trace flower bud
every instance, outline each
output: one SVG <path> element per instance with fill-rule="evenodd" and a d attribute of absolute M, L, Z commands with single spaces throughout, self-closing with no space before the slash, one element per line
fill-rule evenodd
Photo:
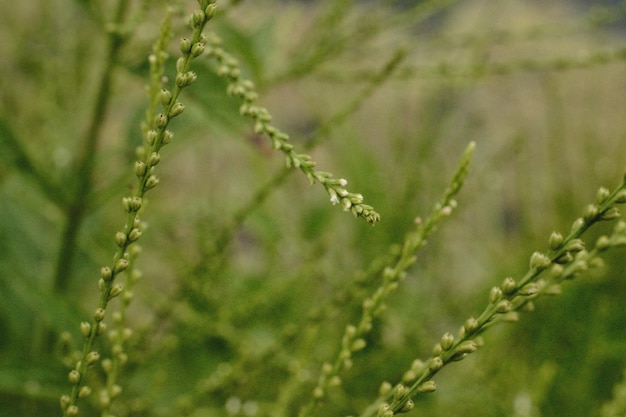
<path fill-rule="evenodd" d="M 110 281 L 112 278 L 112 272 L 110 268 L 111 267 L 106 266 L 101 268 L 101 278 L 105 281 Z"/>
<path fill-rule="evenodd" d="M 87 322 L 81 322 L 80 327 L 81 335 L 82 333 L 83 337 L 87 338 L 90 336 L 91 332 L 91 324 Z"/>
<path fill-rule="evenodd" d="M 392 388 L 392 385 L 388 382 L 386 381 L 382 383 L 379 389 L 379 395 L 382 397 L 387 395 L 391 392 Z"/>
<path fill-rule="evenodd" d="M 106 313 L 104 309 L 100 308 L 99 308 L 95 311 L 94 316 L 94 320 L 97 322 L 101 322 L 104 318 Z"/>
<path fill-rule="evenodd" d="M 393 400 L 396 401 L 397 401 L 402 398 L 406 390 L 404 385 L 400 384 L 396 385 L 393 391 Z"/>
<path fill-rule="evenodd" d="M 80 388 L 78 395 L 78 397 L 82 399 L 88 397 L 91 393 L 91 388 L 87 386 L 84 386 Z"/>
<path fill-rule="evenodd" d="M 148 165 L 152 167 L 153 166 L 157 165 L 160 161 L 160 154 L 157 152 L 152 152 L 148 158 Z"/>
<path fill-rule="evenodd" d="M 60 399 L 60 403 L 61 409 L 65 411 L 68 407 L 70 402 L 70 397 L 67 395 L 62 395 Z"/>
<path fill-rule="evenodd" d="M 611 243 L 609 237 L 605 235 L 603 235 L 598 238 L 595 246 L 598 251 L 603 251 L 609 248 Z"/>
<path fill-rule="evenodd" d="M 81 377 L 80 373 L 76 370 L 69 371 L 68 378 L 71 384 L 76 385 L 77 385 L 80 383 Z"/>
<path fill-rule="evenodd" d="M 572 224 L 571 229 L 571 233 L 576 233 L 583 227 L 585 222 L 583 218 L 577 218 Z"/>
<path fill-rule="evenodd" d="M 597 204 L 601 204 L 605 202 L 610 195 L 610 191 L 606 188 L 604 187 L 600 187 L 597 192 L 596 197 L 596 202 Z"/>
<path fill-rule="evenodd" d="M 185 55 L 189 53 L 192 45 L 191 42 L 188 38 L 182 38 L 180 42 L 180 51 Z"/>
<path fill-rule="evenodd" d="M 565 250 L 571 252 L 576 253 L 581 251 L 585 248 L 584 243 L 581 239 L 574 239 L 567 243 L 566 247 L 565 245 Z"/>
<path fill-rule="evenodd" d="M 589 204 L 585 209 L 583 215 L 583 219 L 587 222 L 589 222 L 593 220 L 598 214 L 598 207 L 593 204 Z"/>
<path fill-rule="evenodd" d="M 165 89 L 161 89 L 160 96 L 160 100 L 163 107 L 165 107 L 170 104 L 170 103 L 172 99 L 172 94 L 169 90 Z M 151 144 L 153 143 L 148 142 Z"/>
<path fill-rule="evenodd" d="M 142 233 L 140 229 L 136 228 L 133 228 L 129 234 L 128 239 L 131 241 L 129 242 L 134 242 L 138 240 Z"/>
<path fill-rule="evenodd" d="M 406 413 L 413 409 L 414 405 L 414 403 L 410 398 L 400 409 L 398 412 L 399 413 Z"/>
<path fill-rule="evenodd" d="M 198 42 L 193 45 L 191 50 L 191 54 L 194 58 L 200 56 L 204 52 L 205 46 L 203 43 Z"/>
<path fill-rule="evenodd" d="M 446 351 L 450 349 L 453 345 L 454 343 L 454 339 L 453 335 L 449 333 L 445 333 L 442 337 L 440 343 L 442 347 L 443 350 Z"/>
<path fill-rule="evenodd" d="M 182 102 L 176 102 L 172 107 L 169 112 L 169 117 L 171 118 L 175 117 L 183 112 L 185 108 L 184 104 L 180 103 Z"/>
<path fill-rule="evenodd" d="M 530 262 L 530 268 L 539 271 L 543 270 L 547 268 L 551 265 L 551 260 L 545 255 L 539 252 L 535 252 L 531 255 Z"/>
<path fill-rule="evenodd" d="M 621 215 L 620 210 L 616 207 L 612 207 L 602 213 L 601 217 L 601 220 L 608 221 L 613 220 L 620 217 Z"/>
<path fill-rule="evenodd" d="M 152 129 L 146 132 L 146 142 L 151 146 L 153 145 L 156 140 L 158 136 L 158 133 L 153 129 Z M 171 94 L 170 92 L 166 90 L 162 90 L 162 92 L 161 96 L 163 97 L 163 91 L 164 91 L 170 94 L 170 100 L 171 98 Z"/>
<path fill-rule="evenodd" d="M 86 360 L 88 365 L 92 365 L 99 360 L 100 357 L 99 353 L 95 351 L 90 351 L 92 352 L 89 352 L 86 358 Z"/>
<path fill-rule="evenodd" d="M 119 295 L 123 290 L 123 286 L 119 284 L 116 284 L 116 285 L 112 287 L 110 292 L 109 295 L 109 300 Z"/>
<path fill-rule="evenodd" d="M 489 299 L 490 303 L 494 304 L 495 303 L 502 297 L 502 290 L 498 287 L 493 287 L 490 291 L 489 295 Z"/>
<path fill-rule="evenodd" d="M 217 9 L 217 8 L 216 4 L 212 4 L 214 3 L 210 4 L 205 8 L 204 12 L 206 16 L 207 20 L 212 18 L 215 16 Z"/>
<path fill-rule="evenodd" d="M 165 114 L 161 113 L 155 117 L 155 123 L 157 127 L 162 129 L 166 127 L 168 123 L 168 118 Z"/>
<path fill-rule="evenodd" d="M 429 380 L 420 385 L 418 389 L 418 392 L 423 393 L 427 393 L 434 392 L 437 388 L 437 386 L 435 382 L 431 380 Z"/>
<path fill-rule="evenodd" d="M 121 259 L 120 259 L 115 263 L 114 270 L 115 274 L 118 274 L 122 272 L 128 268 L 128 260 L 123 258 Z"/>
<path fill-rule="evenodd" d="M 496 312 L 502 314 L 507 313 L 512 309 L 512 305 L 510 301 L 506 300 L 502 300 L 497 304 L 496 308 Z"/>
<path fill-rule="evenodd" d="M 617 204 L 622 204 L 626 203 L 626 189 L 622 189 L 624 190 L 619 191 L 615 197 L 614 202 Z"/>
<path fill-rule="evenodd" d="M 517 287 L 515 281 L 512 277 L 508 277 L 506 278 L 505 278 L 501 286 L 502 290 L 504 294 L 509 295 L 513 293 L 516 289 Z"/>
<path fill-rule="evenodd" d="M 118 247 L 123 247 L 126 245 L 127 239 L 127 235 L 122 232 L 117 232 L 115 235 L 115 241 Z"/>
<path fill-rule="evenodd" d="M 556 232 L 552 232 L 552 233 L 549 239 L 549 246 L 551 250 L 557 250 L 561 245 L 564 239 L 562 235 L 560 233 Z"/>
<path fill-rule="evenodd" d="M 443 366 L 444 365 L 442 360 L 441 357 L 437 356 L 433 358 L 428 362 L 428 367 L 431 372 L 436 372 L 440 370 Z"/>
<path fill-rule="evenodd" d="M 173 138 L 173 133 L 170 131 L 169 130 L 165 130 L 164 134 L 163 132 L 162 145 L 165 145 L 169 143 L 170 143 Z"/>
<path fill-rule="evenodd" d="M 77 417 L 79 412 L 79 410 L 77 406 L 75 405 L 71 405 L 66 409 L 65 414 L 68 417 Z"/>
<path fill-rule="evenodd" d="M 205 22 L 206 17 L 204 12 L 203 11 L 198 9 L 193 12 L 191 16 L 191 26 L 194 28 L 202 26 Z"/>
<path fill-rule="evenodd" d="M 159 183 L 159 179 L 154 175 L 151 175 L 146 181 L 145 186 L 145 190 L 149 190 L 153 188 Z"/>
<path fill-rule="evenodd" d="M 470 318 L 466 320 L 464 324 L 464 328 L 466 333 L 469 334 L 473 333 L 478 327 L 478 323 L 476 319 L 472 317 L 470 317 Z"/>

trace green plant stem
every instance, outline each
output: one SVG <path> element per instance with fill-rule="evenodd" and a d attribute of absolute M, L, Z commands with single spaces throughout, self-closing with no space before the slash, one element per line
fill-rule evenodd
<path fill-rule="evenodd" d="M 69 204 L 66 211 L 66 222 L 62 235 L 53 282 L 54 291 L 61 292 L 67 289 L 75 255 L 77 243 L 77 237 L 84 220 L 89 204 L 87 197 L 92 186 L 93 182 L 94 163 L 103 125 L 111 96 L 111 88 L 114 70 L 117 64 L 120 50 L 124 43 L 125 38 L 119 31 L 115 30 L 109 34 L 105 64 L 89 124 L 83 140 L 83 150 L 75 174 L 77 181 L 73 195 L 73 199 Z M 128 0 L 120 0 L 117 6 L 114 23 L 116 27 L 121 24 L 128 6 Z"/>

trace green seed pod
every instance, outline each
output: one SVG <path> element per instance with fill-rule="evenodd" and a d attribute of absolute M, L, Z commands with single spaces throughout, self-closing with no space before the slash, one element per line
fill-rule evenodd
<path fill-rule="evenodd" d="M 111 269 L 107 266 L 101 268 L 101 278 L 105 281 L 110 281 L 112 278 L 112 273 Z"/>
<path fill-rule="evenodd" d="M 505 278 L 501 286 L 502 290 L 504 294 L 509 295 L 513 293 L 516 289 L 517 288 L 515 280 L 511 277 L 506 277 L 508 278 Z"/>
<path fill-rule="evenodd" d="M 99 360 L 100 357 L 99 353 L 95 351 L 90 351 L 92 352 L 89 352 L 86 358 L 86 360 L 88 365 L 92 365 Z"/>
<path fill-rule="evenodd" d="M 88 397 L 91 393 L 92 392 L 90 387 L 86 386 L 84 386 L 80 388 L 78 395 L 79 398 L 82 399 Z"/>
<path fill-rule="evenodd" d="M 182 102 L 176 102 L 172 107 L 169 112 L 169 117 L 172 118 L 177 116 L 183 112 L 185 108 L 184 104 L 180 103 Z"/>
<path fill-rule="evenodd" d="M 401 408 L 398 412 L 399 413 L 406 413 L 413 409 L 414 407 L 414 403 L 410 398 Z"/>
<path fill-rule="evenodd" d="M 190 52 L 192 45 L 191 41 L 187 38 L 182 38 L 180 42 L 180 51 L 185 55 L 186 55 Z"/>
<path fill-rule="evenodd" d="M 68 377 L 70 383 L 74 385 L 78 385 L 80 383 L 81 377 L 80 373 L 76 370 L 73 370 L 69 372 Z"/>
<path fill-rule="evenodd" d="M 549 240 L 549 246 L 551 250 L 557 250 L 561 245 L 564 239 L 563 237 L 560 233 L 556 232 L 552 232 L 552 233 Z"/>
<path fill-rule="evenodd" d="M 168 118 L 165 114 L 161 113 L 160 114 L 156 116 L 155 123 L 158 128 L 162 129 L 166 127 L 168 123 Z"/>
<path fill-rule="evenodd" d="M 202 43 L 198 42 L 193 45 L 191 50 L 191 54 L 194 58 L 199 56 L 203 53 L 205 49 L 205 45 Z"/>
<path fill-rule="evenodd" d="M 94 320 L 97 322 L 101 322 L 104 318 L 106 313 L 104 309 L 100 308 L 99 308 L 95 311 L 94 316 Z"/>
<path fill-rule="evenodd" d="M 418 391 L 420 393 L 429 393 L 434 392 L 437 388 L 437 386 L 435 382 L 431 380 L 425 382 L 419 386 Z"/>
<path fill-rule="evenodd" d="M 129 264 L 127 259 L 120 259 L 115 263 L 114 270 L 115 274 L 118 274 L 122 272 L 127 269 Z"/>
<path fill-rule="evenodd" d="M 454 342 L 454 336 L 450 333 L 445 333 L 442 337 L 440 341 L 441 346 L 444 351 L 448 350 L 453 346 Z"/>
<path fill-rule="evenodd" d="M 81 322 L 80 327 L 81 334 L 82 334 L 84 338 L 88 338 L 90 336 L 91 332 L 91 324 L 87 322 Z"/>
<path fill-rule="evenodd" d="M 126 245 L 127 241 L 127 235 L 122 232 L 117 232 L 115 235 L 115 241 L 118 247 L 123 247 Z"/>

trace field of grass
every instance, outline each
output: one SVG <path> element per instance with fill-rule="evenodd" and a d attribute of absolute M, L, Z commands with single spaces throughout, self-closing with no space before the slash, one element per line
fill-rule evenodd
<path fill-rule="evenodd" d="M 442 0 L 422 1 L 217 1 L 217 14 L 190 29 L 189 15 L 208 0 L 53 0 L 0 4 L 0 280 L 0 417 L 95 416 L 389 417 L 400 410 L 414 416 L 619 417 L 626 414 L 626 225 L 618 210 L 626 200 L 626 8 L 622 2 Z M 166 112 L 173 139 L 168 146 L 152 145 L 157 186 L 150 190 L 138 160 L 150 161 L 149 130 L 162 133 L 157 114 Z M 179 90 L 184 112 L 174 116 L 161 87 L 177 94 L 180 74 L 192 70 L 198 79 Z M 199 36 L 202 25 L 208 39 L 196 58 L 181 38 Z M 141 210 L 125 209 L 122 199 L 141 195 Z M 479 322 L 484 309 L 493 310 L 493 322 Z M 212 5 L 195 20 L 209 16 Z"/>

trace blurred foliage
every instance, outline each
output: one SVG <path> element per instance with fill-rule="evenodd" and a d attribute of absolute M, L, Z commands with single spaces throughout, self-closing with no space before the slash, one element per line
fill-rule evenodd
<path fill-rule="evenodd" d="M 361 302 L 378 282 L 358 282 L 359 272 L 384 261 L 392 245 L 399 243 L 417 215 L 425 215 L 447 184 L 459 154 L 471 139 L 478 144 L 468 183 L 459 196 L 459 208 L 430 241 L 369 337 L 368 348 L 354 356 L 354 366 L 317 414 L 333 416 L 360 413 L 375 397 L 382 381 L 397 381 L 415 358 L 427 356 L 442 333 L 454 330 L 486 304 L 488 290 L 506 276 L 524 273 L 530 253 L 544 249 L 552 230 L 566 231 L 601 185 L 611 187 L 621 180 L 626 159 L 624 2 L 602 5 L 563 1 L 309 1 L 219 1 L 221 13 L 209 24 L 260 90 L 260 100 L 297 148 L 308 149 L 320 167 L 348 180 L 383 217 L 374 229 L 330 206 L 327 194 L 298 175 L 289 176 L 252 203 L 254 194 L 283 170 L 283 161 L 239 114 L 237 100 L 227 96 L 209 61 L 197 62 L 198 81 L 182 97 L 189 110 L 172 124 L 177 137 L 163 154 L 160 186 L 150 195 L 138 266 L 144 273 L 127 316 L 134 333 L 127 345 L 128 361 L 119 380 L 123 391 L 112 407 L 116 416 L 212 415 L 293 416 L 310 398 L 323 362 L 335 358 L 345 326 L 359 318 Z M 0 4 L 0 349 L 0 416 L 60 416 L 58 397 L 68 390 L 67 359 L 80 345 L 79 323 L 89 318 L 97 300 L 97 273 L 114 252 L 113 234 L 122 226 L 121 198 L 133 182 L 132 165 L 146 103 L 147 58 L 166 5 L 160 0 L 128 0 L 125 26 L 112 29 L 114 2 L 56 0 Z M 418 401 L 412 415 L 447 416 L 597 416 L 626 368 L 626 265 L 623 251 L 606 256 L 606 267 L 565 286 L 563 295 L 542 301 L 516 325 L 495 327 L 479 352 L 437 376 L 439 391 Z M 113 29 L 129 34 L 115 58 L 107 107 L 96 137 L 87 136 L 99 84 L 108 64 L 107 35 Z M 94 391 L 80 415 L 98 415 L 98 391 L 105 379 L 99 367 L 88 377 Z M 185 18 L 194 2 L 176 2 L 175 38 L 186 35 Z M 371 82 L 400 49 L 407 55 L 385 82 Z M 91 175 L 81 170 L 81 161 L 90 143 L 96 145 Z M 63 236 L 68 224 L 78 227 L 68 259 Z M 105 336 L 98 342 L 103 357 L 110 356 L 111 345 Z M 173 75 L 176 49 L 173 45 L 167 73 Z M 78 205 L 83 215 L 74 217 L 70 208 Z M 88 190 L 76 195 L 86 177 Z"/>

